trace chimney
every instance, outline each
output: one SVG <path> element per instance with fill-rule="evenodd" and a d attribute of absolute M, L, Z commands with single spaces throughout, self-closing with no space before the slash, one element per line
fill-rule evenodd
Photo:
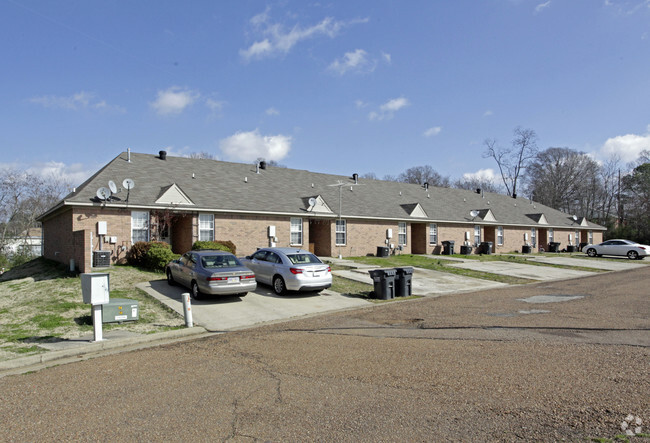
<path fill-rule="evenodd" d="M 160 151 L 159 152 L 159 158 L 162 160 L 166 160 L 167 152 L 163 150 L 162 150 Z"/>
<path fill-rule="evenodd" d="M 353 173 L 352 177 L 356 185 L 357 183 L 358 185 L 358 175 L 357 173 Z"/>

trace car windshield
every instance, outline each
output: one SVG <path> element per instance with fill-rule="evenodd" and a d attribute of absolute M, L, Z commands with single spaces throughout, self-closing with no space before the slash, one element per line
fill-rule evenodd
<path fill-rule="evenodd" d="M 292 263 L 297 265 L 304 264 L 314 264 L 314 263 L 318 264 L 322 263 L 315 255 L 311 254 L 301 253 L 303 254 L 291 254 L 287 256 Z"/>
<path fill-rule="evenodd" d="M 223 268 L 230 267 L 243 266 L 241 264 L 235 256 L 221 255 L 216 255 L 214 256 L 203 256 L 201 259 L 202 266 L 205 268 Z"/>

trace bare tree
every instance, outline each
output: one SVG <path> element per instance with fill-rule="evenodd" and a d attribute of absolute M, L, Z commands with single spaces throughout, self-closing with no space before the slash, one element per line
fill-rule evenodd
<path fill-rule="evenodd" d="M 534 159 L 538 151 L 537 144 L 537 136 L 534 130 L 517 127 L 514 131 L 514 137 L 511 148 L 505 148 L 499 147 L 496 139 L 486 139 L 484 143 L 486 150 L 484 153 L 484 158 L 493 158 L 497 164 L 505 187 L 508 195 L 513 196 L 517 196 L 517 189 L 518 181 L 532 159 Z"/>
<path fill-rule="evenodd" d="M 486 192 L 500 193 L 503 192 L 503 188 L 492 181 L 487 179 L 476 177 L 464 177 L 457 180 L 453 183 L 453 187 L 458 189 L 473 190 L 480 189 Z"/>
<path fill-rule="evenodd" d="M 422 166 L 417 166 L 409 168 L 398 176 L 396 181 L 408 183 L 419 184 L 427 183 L 431 186 L 446 187 L 450 187 L 450 178 L 442 176 L 429 165 Z"/>
<path fill-rule="evenodd" d="M 216 160 L 216 157 L 212 154 L 209 153 L 205 151 L 200 151 L 202 152 L 193 152 L 189 154 L 188 153 L 188 158 L 195 159 L 201 159 Z"/>

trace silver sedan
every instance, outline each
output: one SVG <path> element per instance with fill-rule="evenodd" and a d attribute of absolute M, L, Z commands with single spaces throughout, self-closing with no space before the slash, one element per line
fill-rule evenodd
<path fill-rule="evenodd" d="M 227 295 L 235 295 L 244 296 L 247 292 L 255 290 L 257 285 L 254 273 L 246 267 L 231 253 L 220 251 L 212 250 L 208 251 L 190 251 L 182 255 L 180 259 L 171 261 L 166 267 L 166 273 L 168 284 L 173 285 L 177 283 L 190 289 L 192 298 L 196 300 L 204 294 Z"/>
<path fill-rule="evenodd" d="M 588 245 L 583 248 L 583 250 L 588 256 L 593 257 L 605 255 L 627 256 L 630 259 L 641 259 L 650 254 L 650 246 L 636 243 L 632 241 L 620 239 L 611 239 L 596 245 Z"/>
<path fill-rule="evenodd" d="M 281 295 L 289 291 L 319 291 L 330 287 L 332 283 L 331 268 L 317 257 L 308 251 L 296 248 L 261 248 L 253 254 L 242 259 L 242 263 L 254 272 L 258 282 L 271 285 L 276 294 Z"/>

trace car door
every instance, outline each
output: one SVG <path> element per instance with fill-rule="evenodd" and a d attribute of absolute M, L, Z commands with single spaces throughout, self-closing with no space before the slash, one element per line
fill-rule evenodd
<path fill-rule="evenodd" d="M 264 283 L 268 282 L 266 276 L 268 273 L 267 269 L 269 264 L 266 260 L 267 251 L 262 250 L 254 253 L 246 264 L 254 273 L 257 281 Z"/>
<path fill-rule="evenodd" d="M 172 276 L 176 282 L 185 286 L 188 284 L 185 280 L 186 275 L 183 271 L 183 269 L 190 260 L 190 252 L 183 254 L 176 264 L 175 262 L 170 268 L 172 272 Z"/>
<path fill-rule="evenodd" d="M 187 253 L 187 259 L 181 262 L 182 265 L 180 270 L 181 274 L 181 280 L 185 286 L 189 287 L 194 277 L 195 273 L 195 268 L 198 257 L 195 253 Z"/>
<path fill-rule="evenodd" d="M 616 255 L 626 255 L 627 253 L 631 248 L 627 243 L 622 241 L 615 240 L 610 242 L 612 244 L 608 247 L 609 249 L 609 254 Z"/>

